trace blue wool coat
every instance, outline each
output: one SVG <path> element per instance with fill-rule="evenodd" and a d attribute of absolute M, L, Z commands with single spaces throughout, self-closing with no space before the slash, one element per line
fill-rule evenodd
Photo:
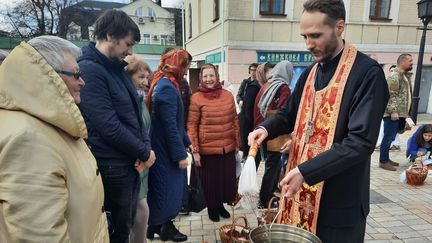
<path fill-rule="evenodd" d="M 150 211 L 149 225 L 159 225 L 175 218 L 181 209 L 186 179 L 186 174 L 184 169 L 180 169 L 178 162 L 187 158 L 186 148 L 191 144 L 184 129 L 184 112 L 182 100 L 175 86 L 166 78 L 162 78 L 156 86 L 151 97 L 152 101 L 151 139 L 152 147 L 156 155 L 156 163 L 150 168 L 149 181 L 148 203 Z"/>

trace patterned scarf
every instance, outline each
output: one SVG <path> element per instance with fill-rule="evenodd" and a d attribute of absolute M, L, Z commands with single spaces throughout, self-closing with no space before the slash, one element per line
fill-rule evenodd
<path fill-rule="evenodd" d="M 157 84 L 159 80 L 166 76 L 169 80 L 173 83 L 180 94 L 178 80 L 180 80 L 186 72 L 188 67 L 189 59 L 189 53 L 183 49 L 177 48 L 179 49 L 174 49 L 163 55 L 159 63 L 157 72 L 155 72 L 146 100 L 149 111 L 151 114 L 152 110 L 151 97 L 152 97 L 153 91 Z"/>

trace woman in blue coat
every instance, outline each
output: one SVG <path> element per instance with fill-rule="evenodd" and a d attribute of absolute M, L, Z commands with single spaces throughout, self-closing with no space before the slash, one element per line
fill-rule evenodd
<path fill-rule="evenodd" d="M 184 115 L 183 104 L 180 96 L 178 80 L 182 79 L 188 68 L 191 60 L 190 54 L 182 49 L 174 49 L 162 56 L 157 72 L 156 72 L 147 97 L 147 103 L 152 117 L 151 124 L 151 142 L 157 158 L 155 163 L 150 169 L 149 180 L 148 203 L 150 211 L 149 226 L 147 234 L 147 238 L 153 239 L 155 233 L 159 234 L 161 240 L 165 241 L 168 240 L 178 242 L 187 240 L 187 236 L 179 232 L 175 227 L 172 221 L 177 215 L 181 209 L 185 183 L 185 170 L 188 166 L 186 147 L 190 146 L 190 142 L 186 134 L 184 127 Z"/>

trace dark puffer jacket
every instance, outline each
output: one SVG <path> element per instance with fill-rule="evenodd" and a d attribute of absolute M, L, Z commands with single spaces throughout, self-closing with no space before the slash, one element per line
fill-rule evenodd
<path fill-rule="evenodd" d="M 79 66 L 86 84 L 81 90 L 81 99 L 80 108 L 87 126 L 89 136 L 87 142 L 99 165 L 106 165 L 117 166 L 134 164 L 137 158 L 145 162 L 148 159 L 151 148 L 149 136 L 145 131 L 140 117 L 139 98 L 135 88 L 129 76 L 124 70 L 126 62 L 116 61 L 110 60 L 97 50 L 94 43 L 91 43 L 83 48 L 83 55 L 79 61 Z"/>

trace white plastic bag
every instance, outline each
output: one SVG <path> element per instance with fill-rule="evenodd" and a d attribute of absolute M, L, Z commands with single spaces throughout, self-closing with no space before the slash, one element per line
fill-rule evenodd
<path fill-rule="evenodd" d="M 406 175 L 406 171 L 403 171 L 400 175 L 399 177 L 400 181 L 400 183 L 402 183 L 406 184 L 407 182 Z"/>
<path fill-rule="evenodd" d="M 251 196 L 255 195 L 259 193 L 259 188 L 257 183 L 256 174 L 257 176 L 256 169 L 255 160 L 252 156 L 248 156 L 241 172 L 240 179 L 239 177 L 239 182 L 238 193 L 243 196 L 247 195 L 251 195 Z"/>

